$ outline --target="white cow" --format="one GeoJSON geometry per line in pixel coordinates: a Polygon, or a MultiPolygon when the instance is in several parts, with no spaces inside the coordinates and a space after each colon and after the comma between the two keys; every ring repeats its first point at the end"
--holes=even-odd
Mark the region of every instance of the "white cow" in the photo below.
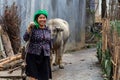
{"type": "MultiPolygon", "coordinates": [[[[52,56],[52,54],[55,53],[55,61],[54,65],[59,65],[59,68],[62,69],[64,68],[62,61],[62,57],[64,52],[65,46],[70,34],[69,28],[69,24],[67,23],[68,22],[62,19],[57,18],[55,19],[50,19],[47,24],[48,26],[51,31],[51,35],[53,40],[53,47],[51,55],[52,56]]],[[[52,57],[51,58],[51,63],[53,59],[52,58],[52,57]]]]}

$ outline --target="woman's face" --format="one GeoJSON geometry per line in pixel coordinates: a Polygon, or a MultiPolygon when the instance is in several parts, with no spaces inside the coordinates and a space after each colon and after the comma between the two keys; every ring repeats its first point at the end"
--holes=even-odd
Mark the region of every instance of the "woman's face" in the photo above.
{"type": "Polygon", "coordinates": [[[40,26],[45,26],[46,22],[46,16],[42,14],[40,15],[39,15],[37,20],[40,26]]]}

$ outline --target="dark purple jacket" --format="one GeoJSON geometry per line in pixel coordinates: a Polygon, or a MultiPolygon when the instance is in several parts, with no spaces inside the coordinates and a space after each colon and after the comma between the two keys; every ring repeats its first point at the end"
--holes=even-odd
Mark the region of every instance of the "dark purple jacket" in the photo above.
{"type": "Polygon", "coordinates": [[[29,33],[26,31],[23,37],[23,38],[27,43],[28,39],[30,41],[28,47],[26,51],[28,54],[33,54],[40,55],[42,50],[43,50],[44,54],[44,56],[50,56],[51,41],[50,30],[49,31],[48,27],[46,27],[43,29],[39,28],[38,30],[35,26],[32,30],[31,34],[27,34],[29,33]]]}

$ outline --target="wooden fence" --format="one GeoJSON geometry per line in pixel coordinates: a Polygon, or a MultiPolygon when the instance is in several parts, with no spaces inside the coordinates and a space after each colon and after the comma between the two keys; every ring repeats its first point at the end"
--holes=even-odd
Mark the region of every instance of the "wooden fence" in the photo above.
{"type": "MultiPolygon", "coordinates": [[[[108,19],[103,19],[102,22],[103,26],[102,27],[102,55],[105,54],[103,55],[107,55],[105,52],[108,48],[110,56],[108,57],[112,58],[110,60],[112,63],[112,68],[110,68],[111,70],[109,77],[112,77],[108,79],[111,80],[120,80],[120,37],[118,32],[116,23],[115,22],[111,23],[112,22],[108,19]]],[[[103,61],[103,57],[102,56],[101,63],[103,61]]],[[[105,64],[106,66],[106,61],[105,64]]],[[[107,69],[106,67],[105,69],[107,69]]]]}

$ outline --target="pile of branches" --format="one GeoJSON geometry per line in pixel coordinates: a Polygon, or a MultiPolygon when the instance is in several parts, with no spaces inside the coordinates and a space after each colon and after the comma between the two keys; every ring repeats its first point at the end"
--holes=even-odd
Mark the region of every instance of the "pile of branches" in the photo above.
{"type": "Polygon", "coordinates": [[[5,6],[4,13],[0,18],[0,24],[1,24],[4,31],[6,31],[10,39],[11,44],[13,49],[14,54],[18,54],[17,53],[20,47],[21,42],[20,39],[20,29],[21,19],[18,13],[18,8],[14,2],[9,8],[9,6],[5,6]]]}
{"type": "Polygon", "coordinates": [[[16,69],[17,67],[21,67],[22,62],[23,64],[23,59],[22,61],[20,50],[21,46],[20,33],[21,19],[19,14],[17,13],[19,12],[18,9],[18,8],[14,2],[11,6],[5,6],[5,8],[3,14],[4,15],[0,15],[0,41],[1,39],[0,44],[0,50],[2,45],[2,48],[5,48],[1,50],[3,52],[0,52],[0,70],[5,70],[16,69]],[[5,56],[1,58],[1,55],[3,55],[5,56]]]}

